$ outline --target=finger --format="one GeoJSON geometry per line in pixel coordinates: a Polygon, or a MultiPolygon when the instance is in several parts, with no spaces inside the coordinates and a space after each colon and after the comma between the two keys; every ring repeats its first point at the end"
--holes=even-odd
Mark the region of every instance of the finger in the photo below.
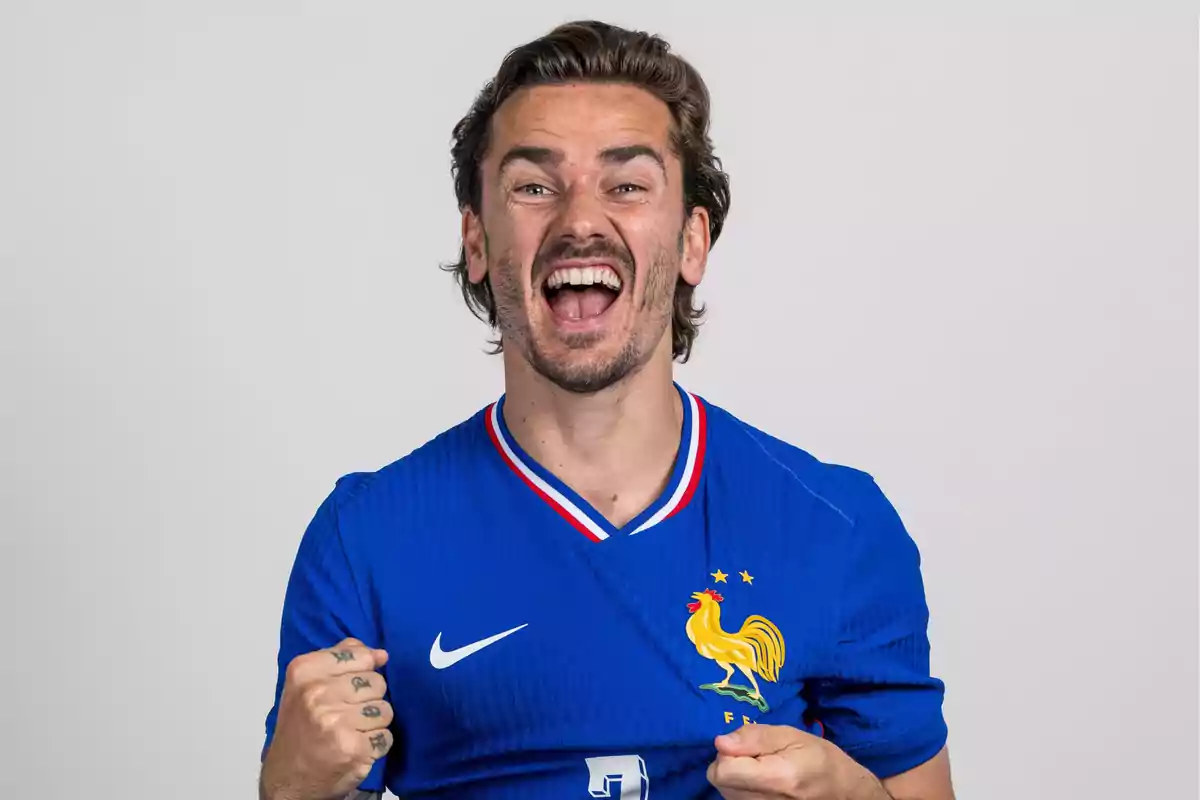
{"type": "Polygon", "coordinates": [[[385,650],[378,648],[373,648],[367,645],[359,639],[352,637],[348,637],[337,644],[330,650],[336,650],[344,648],[350,648],[356,651],[363,649],[370,650],[374,656],[376,663],[376,667],[382,666],[386,663],[388,655],[385,650]]]}
{"type": "Polygon", "coordinates": [[[388,727],[394,718],[394,710],[390,704],[382,700],[374,700],[366,702],[350,705],[347,712],[353,720],[353,724],[358,731],[373,731],[388,727]]]}
{"type": "Polygon", "coordinates": [[[791,726],[756,724],[744,725],[733,732],[716,737],[714,743],[719,753],[730,756],[758,756],[778,752],[788,747],[805,744],[808,739],[816,739],[810,735],[791,726]]]}
{"type": "Polygon", "coordinates": [[[287,669],[287,680],[294,685],[307,683],[327,677],[365,671],[372,671],[383,665],[387,659],[384,651],[367,647],[357,640],[347,639],[331,647],[303,654],[293,659],[287,669]]]}
{"type": "Polygon", "coordinates": [[[386,755],[392,747],[393,739],[391,731],[387,729],[380,729],[362,733],[363,752],[369,759],[376,760],[386,755]]]}
{"type": "Polygon", "coordinates": [[[333,647],[319,652],[323,653],[328,666],[329,674],[342,674],[353,672],[376,669],[386,663],[386,655],[383,651],[368,647],[360,643],[340,643],[333,647]]]}
{"type": "Polygon", "coordinates": [[[708,781],[716,788],[723,791],[735,790],[750,791],[765,789],[763,770],[761,765],[755,758],[747,756],[730,756],[718,755],[716,759],[710,763],[707,773],[708,781]]]}
{"type": "Polygon", "coordinates": [[[337,683],[337,696],[345,702],[350,703],[358,703],[370,700],[382,699],[386,695],[387,685],[384,676],[377,672],[358,672],[334,677],[329,679],[337,683]]]}

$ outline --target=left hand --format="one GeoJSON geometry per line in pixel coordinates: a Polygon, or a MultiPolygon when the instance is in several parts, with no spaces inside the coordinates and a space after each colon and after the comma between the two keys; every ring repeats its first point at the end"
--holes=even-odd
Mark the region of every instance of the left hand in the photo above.
{"type": "Polygon", "coordinates": [[[726,800],[888,800],[889,796],[873,775],[830,742],[789,726],[751,724],[715,739],[718,755],[708,768],[707,778],[726,800]]]}

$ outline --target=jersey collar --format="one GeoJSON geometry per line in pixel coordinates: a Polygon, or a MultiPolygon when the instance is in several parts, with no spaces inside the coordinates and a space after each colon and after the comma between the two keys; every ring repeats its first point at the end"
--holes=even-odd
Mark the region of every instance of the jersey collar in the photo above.
{"type": "Polygon", "coordinates": [[[695,493],[703,467],[706,448],[706,411],[702,400],[676,384],[681,397],[684,417],[679,448],[668,484],[658,498],[626,525],[618,528],[597,512],[588,502],[527,454],[513,438],[504,420],[502,397],[485,410],[484,418],[489,437],[504,462],[520,480],[574,528],[592,541],[599,542],[616,535],[631,535],[643,532],[668,519],[686,507],[695,493]]]}

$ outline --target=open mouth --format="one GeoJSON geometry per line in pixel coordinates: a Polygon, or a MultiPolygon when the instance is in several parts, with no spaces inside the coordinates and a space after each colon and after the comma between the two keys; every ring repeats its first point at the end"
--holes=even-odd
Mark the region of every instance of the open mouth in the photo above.
{"type": "Polygon", "coordinates": [[[609,309],[621,294],[622,282],[616,271],[605,263],[579,266],[562,266],[553,271],[543,285],[543,291],[550,309],[557,319],[573,322],[591,320],[601,316],[609,309]]]}

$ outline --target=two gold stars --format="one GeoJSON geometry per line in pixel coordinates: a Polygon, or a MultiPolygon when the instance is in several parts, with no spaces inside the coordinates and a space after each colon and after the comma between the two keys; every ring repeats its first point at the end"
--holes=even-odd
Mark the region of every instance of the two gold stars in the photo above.
{"type": "MultiPolygon", "coordinates": [[[[720,570],[711,574],[715,582],[720,583],[727,582],[728,575],[720,570]]],[[[752,584],[753,578],[747,571],[744,570],[739,573],[744,583],[752,584]]]]}

